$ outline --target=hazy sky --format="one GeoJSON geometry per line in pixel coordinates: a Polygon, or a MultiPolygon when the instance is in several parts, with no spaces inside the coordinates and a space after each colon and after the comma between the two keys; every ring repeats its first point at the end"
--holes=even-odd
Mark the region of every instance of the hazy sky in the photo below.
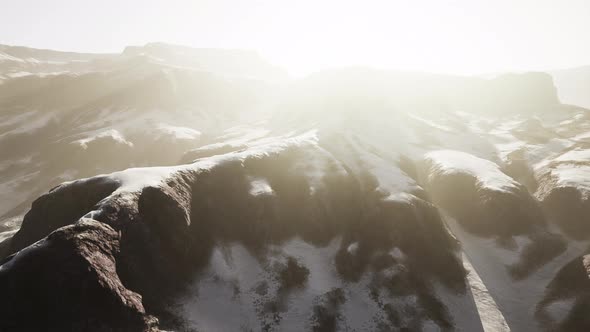
{"type": "Polygon", "coordinates": [[[251,1],[229,0],[173,0],[161,1],[139,0],[107,0],[95,1],[73,0],[0,0],[0,43],[74,51],[119,52],[127,45],[137,45],[158,41],[202,47],[255,49],[272,62],[285,67],[295,74],[303,74],[320,68],[356,64],[399,69],[468,74],[509,70],[551,69],[590,64],[590,0],[366,0],[362,1],[330,0],[255,0],[251,1]]]}

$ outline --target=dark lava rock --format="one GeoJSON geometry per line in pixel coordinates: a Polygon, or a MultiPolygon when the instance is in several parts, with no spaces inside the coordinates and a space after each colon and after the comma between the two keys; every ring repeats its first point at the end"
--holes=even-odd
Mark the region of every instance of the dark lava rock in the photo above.
{"type": "Polygon", "coordinates": [[[106,177],[96,177],[83,180],[79,180],[70,185],[61,185],[53,189],[33,202],[31,209],[25,216],[20,229],[12,239],[9,254],[14,253],[43,238],[53,231],[59,228],[73,223],[90,211],[99,201],[108,196],[118,188],[118,183],[106,177]]]}
{"type": "Polygon", "coordinates": [[[313,308],[312,326],[312,331],[317,332],[327,332],[336,331],[337,329],[338,319],[341,317],[340,308],[346,301],[345,292],[340,288],[335,288],[322,295],[317,303],[313,308]]]}
{"type": "Polygon", "coordinates": [[[50,234],[44,239],[5,259],[0,267],[0,311],[2,315],[0,322],[0,331],[157,331],[158,320],[145,312],[140,295],[129,290],[123,285],[117,274],[116,259],[119,252],[119,234],[109,226],[91,219],[82,219],[76,223],[59,229],[50,234]]]}
{"type": "Polygon", "coordinates": [[[572,187],[557,187],[553,188],[541,188],[539,196],[542,204],[543,209],[547,215],[564,233],[573,238],[579,240],[587,239],[590,235],[590,225],[589,221],[590,209],[590,199],[585,198],[578,188],[572,187]],[[542,193],[543,189],[548,193],[542,193]]]}
{"type": "Polygon", "coordinates": [[[278,277],[281,285],[281,289],[288,290],[294,288],[303,286],[308,279],[310,273],[309,269],[305,266],[299,263],[296,259],[292,257],[288,257],[286,264],[287,265],[281,266],[278,277]]]}

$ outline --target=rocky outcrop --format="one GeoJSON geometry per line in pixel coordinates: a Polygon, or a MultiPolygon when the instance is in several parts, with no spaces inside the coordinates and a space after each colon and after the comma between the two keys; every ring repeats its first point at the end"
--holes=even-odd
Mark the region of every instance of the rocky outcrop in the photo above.
{"type": "Polygon", "coordinates": [[[97,177],[69,185],[62,185],[55,188],[47,194],[43,195],[34,202],[30,211],[26,214],[20,229],[14,236],[11,241],[9,253],[14,253],[43,238],[53,231],[59,228],[73,223],[90,211],[98,202],[111,194],[119,185],[117,182],[105,177],[97,177]]]}
{"type": "Polygon", "coordinates": [[[590,164],[588,160],[589,154],[586,146],[579,146],[560,155],[556,158],[539,163],[536,167],[535,173],[539,186],[535,194],[542,206],[546,214],[564,233],[573,238],[581,240],[587,239],[590,234],[590,225],[589,221],[590,211],[590,183],[587,178],[590,174],[590,164]]]}
{"type": "Polygon", "coordinates": [[[503,238],[530,233],[535,227],[543,224],[544,217],[540,209],[525,187],[502,172],[497,164],[463,152],[453,151],[439,151],[428,154],[420,167],[421,181],[434,202],[439,206],[449,211],[465,229],[475,234],[503,238]]]}
{"type": "Polygon", "coordinates": [[[0,322],[0,330],[7,331],[47,330],[72,331],[156,331],[157,319],[146,314],[140,295],[127,289],[117,275],[117,261],[120,251],[120,235],[108,225],[89,219],[82,219],[75,223],[53,232],[45,238],[5,259],[0,267],[0,287],[2,294],[0,301],[0,308],[2,315],[0,322]]]}

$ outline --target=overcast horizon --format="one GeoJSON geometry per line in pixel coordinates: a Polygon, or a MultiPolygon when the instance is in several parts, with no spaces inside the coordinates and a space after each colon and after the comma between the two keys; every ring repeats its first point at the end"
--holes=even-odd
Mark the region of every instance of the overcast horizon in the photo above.
{"type": "Polygon", "coordinates": [[[50,3],[31,0],[24,0],[4,6],[0,14],[0,43],[4,44],[65,51],[100,53],[121,53],[125,46],[159,42],[204,48],[250,49],[294,75],[301,75],[327,68],[358,65],[389,69],[467,75],[517,71],[562,69],[590,65],[590,21],[586,19],[590,13],[590,2],[581,0],[559,1],[555,0],[483,1],[453,0],[447,1],[421,0],[408,3],[401,1],[324,1],[316,3],[312,1],[215,1],[207,0],[191,1],[175,0],[164,3],[133,0],[122,3],[111,0],[95,3],[81,3],[70,0],[60,0],[50,3]]]}

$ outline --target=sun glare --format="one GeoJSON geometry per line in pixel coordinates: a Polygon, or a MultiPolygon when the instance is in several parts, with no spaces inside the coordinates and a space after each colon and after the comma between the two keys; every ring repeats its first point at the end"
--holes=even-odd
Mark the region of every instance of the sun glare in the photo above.
{"type": "Polygon", "coordinates": [[[449,0],[389,0],[343,1],[329,0],[315,1],[261,0],[247,1],[225,0],[173,0],[162,2],[131,0],[123,2],[111,0],[88,4],[70,0],[60,0],[55,3],[24,0],[11,5],[11,11],[0,11],[0,38],[3,43],[74,51],[119,53],[126,45],[142,45],[152,42],[164,42],[203,48],[251,49],[257,51],[266,59],[298,76],[326,68],[358,65],[399,70],[459,74],[475,74],[571,67],[585,64],[590,54],[590,44],[585,42],[583,32],[590,31],[590,2],[583,0],[560,1],[556,0],[499,0],[495,1],[449,0]],[[37,29],[32,22],[43,22],[45,29],[37,29]],[[80,12],[93,14],[80,16],[80,12]]]}

